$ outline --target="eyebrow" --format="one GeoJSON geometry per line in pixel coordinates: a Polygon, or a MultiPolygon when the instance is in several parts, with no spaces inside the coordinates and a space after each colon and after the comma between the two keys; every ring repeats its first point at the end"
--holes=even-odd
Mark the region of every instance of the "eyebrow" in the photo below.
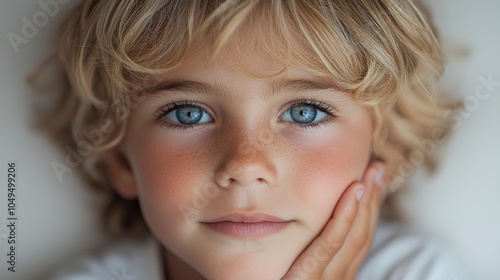
{"type": "MultiPolygon", "coordinates": [[[[205,94],[217,96],[223,99],[228,99],[230,96],[230,90],[223,86],[216,84],[210,84],[203,82],[191,80],[172,80],[168,81],[164,81],[152,87],[145,90],[146,96],[152,97],[169,92],[175,93],[176,92],[181,92],[184,94],[205,94]]],[[[338,91],[338,89],[335,85],[318,81],[306,79],[289,79],[278,82],[273,82],[259,94],[264,98],[268,98],[280,92],[293,92],[316,91],[331,89],[338,91]]]]}

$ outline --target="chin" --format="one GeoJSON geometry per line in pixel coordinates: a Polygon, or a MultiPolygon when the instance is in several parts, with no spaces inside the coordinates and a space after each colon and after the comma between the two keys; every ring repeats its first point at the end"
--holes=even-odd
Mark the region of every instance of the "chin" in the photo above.
{"type": "Polygon", "coordinates": [[[206,277],[207,280],[253,280],[257,279],[262,280],[278,280],[283,278],[293,262],[285,258],[272,258],[268,256],[264,258],[256,256],[243,256],[245,257],[233,258],[229,260],[220,262],[215,260],[212,265],[205,263],[205,267],[201,269],[202,274],[206,277]]]}

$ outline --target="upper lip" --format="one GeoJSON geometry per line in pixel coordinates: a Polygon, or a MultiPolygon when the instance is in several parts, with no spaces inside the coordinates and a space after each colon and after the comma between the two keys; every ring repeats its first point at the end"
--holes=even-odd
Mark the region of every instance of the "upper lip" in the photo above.
{"type": "Polygon", "coordinates": [[[256,212],[254,213],[233,213],[221,216],[204,222],[205,223],[228,222],[250,223],[265,222],[287,222],[287,220],[282,219],[278,217],[263,213],[256,212]]]}

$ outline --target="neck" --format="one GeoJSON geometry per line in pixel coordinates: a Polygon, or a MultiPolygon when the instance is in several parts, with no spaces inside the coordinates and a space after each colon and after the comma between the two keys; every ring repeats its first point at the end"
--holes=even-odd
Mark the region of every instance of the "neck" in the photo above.
{"type": "Polygon", "coordinates": [[[194,280],[207,280],[194,269],[169,251],[165,248],[163,248],[163,258],[165,277],[166,280],[183,280],[187,279],[194,280]]]}

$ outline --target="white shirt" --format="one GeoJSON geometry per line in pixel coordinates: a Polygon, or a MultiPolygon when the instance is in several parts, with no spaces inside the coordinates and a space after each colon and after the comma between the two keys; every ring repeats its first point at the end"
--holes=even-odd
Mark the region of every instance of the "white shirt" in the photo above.
{"type": "MultiPolygon", "coordinates": [[[[403,227],[385,222],[380,222],[375,237],[371,251],[359,271],[357,280],[464,280],[471,279],[469,275],[465,274],[463,267],[437,243],[410,232],[403,227]]],[[[113,245],[103,254],[97,257],[85,257],[65,266],[53,276],[50,280],[164,280],[160,244],[152,237],[138,241],[121,241],[113,245]]]]}
{"type": "Polygon", "coordinates": [[[375,237],[371,250],[358,273],[357,280],[468,280],[473,279],[466,268],[439,243],[428,239],[423,236],[410,231],[400,225],[386,222],[380,222],[375,237]]]}

